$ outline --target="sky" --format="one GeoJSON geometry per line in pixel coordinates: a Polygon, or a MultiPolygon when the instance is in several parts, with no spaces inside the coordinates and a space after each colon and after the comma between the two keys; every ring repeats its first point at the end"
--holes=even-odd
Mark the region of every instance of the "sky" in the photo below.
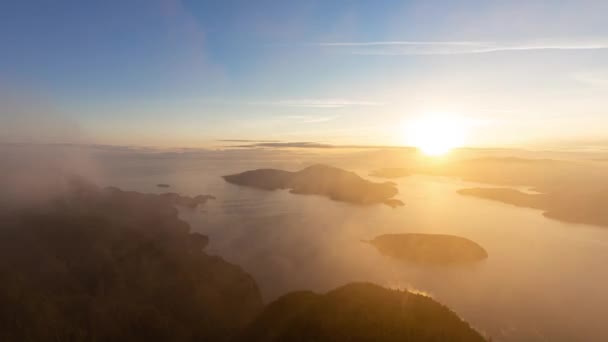
{"type": "Polygon", "coordinates": [[[467,122],[467,146],[608,146],[608,40],[608,0],[551,1],[405,1],[387,0],[365,1],[107,0],[103,1],[73,0],[0,1],[0,141],[64,142],[175,147],[204,147],[226,139],[272,140],[353,145],[406,145],[409,124],[422,117],[441,113],[467,122]]]}

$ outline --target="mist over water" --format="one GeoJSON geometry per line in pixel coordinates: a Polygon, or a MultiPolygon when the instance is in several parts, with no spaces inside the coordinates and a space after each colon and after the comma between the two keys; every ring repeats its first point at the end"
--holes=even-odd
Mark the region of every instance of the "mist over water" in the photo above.
{"type": "MultiPolygon", "coordinates": [[[[332,201],[320,196],[293,195],[285,191],[266,191],[240,187],[226,183],[220,176],[260,167],[280,167],[294,171],[307,163],[301,160],[291,161],[278,155],[270,159],[262,153],[258,160],[210,155],[193,157],[186,154],[152,155],[128,158],[118,153],[106,153],[100,158],[104,184],[145,192],[173,191],[188,195],[207,194],[215,195],[217,199],[196,210],[182,209],[179,215],[191,224],[193,229],[210,237],[209,252],[241,266],[256,279],[267,302],[290,291],[307,289],[325,291],[352,281],[370,281],[388,287],[409,289],[428,294],[453,310],[477,329],[489,335],[496,341],[602,341],[608,338],[603,322],[608,312],[608,294],[604,286],[608,277],[605,266],[608,262],[608,231],[604,228],[563,223],[543,217],[542,212],[459,195],[456,190],[477,185],[448,178],[416,175],[397,180],[400,193],[397,198],[405,202],[405,207],[393,209],[383,205],[360,206],[332,201]],[[370,245],[362,242],[384,233],[448,233],[468,238],[484,247],[490,256],[485,261],[467,266],[418,266],[386,258],[370,245]],[[155,187],[159,182],[171,184],[170,190],[155,187]]],[[[365,177],[371,170],[362,168],[352,170],[365,177]]]]}

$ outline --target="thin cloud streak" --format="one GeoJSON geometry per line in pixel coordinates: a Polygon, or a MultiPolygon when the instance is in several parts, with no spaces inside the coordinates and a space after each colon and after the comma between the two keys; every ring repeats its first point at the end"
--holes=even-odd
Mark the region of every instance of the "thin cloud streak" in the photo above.
{"type": "Polygon", "coordinates": [[[274,143],[281,142],[278,140],[262,140],[242,139],[219,139],[216,141],[222,142],[226,142],[245,143],[274,143]]]}
{"type": "Polygon", "coordinates": [[[412,45],[437,45],[460,46],[486,45],[490,43],[483,42],[465,41],[372,41],[370,42],[336,42],[320,43],[317,45],[324,46],[389,46],[412,45]]]}
{"type": "Polygon", "coordinates": [[[296,120],[302,123],[321,123],[330,121],[334,120],[338,117],[336,116],[324,117],[316,117],[297,115],[290,115],[292,116],[287,116],[287,120],[288,119],[296,120]]]}
{"type": "Polygon", "coordinates": [[[599,42],[597,43],[572,43],[518,44],[503,44],[487,42],[465,41],[370,41],[368,42],[337,42],[319,43],[318,46],[339,49],[351,54],[364,55],[443,55],[476,54],[503,52],[532,51],[546,51],[553,50],[557,51],[580,50],[599,50],[608,49],[608,43],[599,42]]]}
{"type": "Polygon", "coordinates": [[[356,106],[381,106],[385,104],[383,103],[371,101],[362,101],[343,99],[303,99],[299,100],[283,100],[268,102],[260,102],[250,103],[253,105],[278,106],[289,107],[297,107],[310,108],[325,109],[340,108],[356,106]]]}
{"type": "Polygon", "coordinates": [[[235,145],[223,146],[226,148],[233,148],[237,149],[248,148],[268,148],[275,149],[292,148],[315,149],[394,149],[415,151],[416,147],[393,145],[337,145],[324,143],[303,141],[305,142],[286,142],[264,143],[258,143],[235,145]]]}

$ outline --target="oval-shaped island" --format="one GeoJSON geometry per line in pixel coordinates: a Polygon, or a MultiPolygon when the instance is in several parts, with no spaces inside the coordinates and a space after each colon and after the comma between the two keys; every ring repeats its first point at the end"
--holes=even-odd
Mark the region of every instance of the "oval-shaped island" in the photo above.
{"type": "Polygon", "coordinates": [[[367,242],[376,247],[381,254],[400,260],[416,263],[445,265],[448,264],[461,264],[475,262],[488,258],[488,255],[485,249],[475,242],[465,238],[451,235],[435,234],[406,233],[404,234],[389,234],[381,235],[367,242]]]}

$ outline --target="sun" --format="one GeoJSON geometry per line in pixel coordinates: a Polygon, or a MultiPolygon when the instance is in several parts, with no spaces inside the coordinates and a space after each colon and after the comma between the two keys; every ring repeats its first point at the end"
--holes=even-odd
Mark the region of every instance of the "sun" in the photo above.
{"type": "Polygon", "coordinates": [[[408,144],[412,145],[418,148],[425,154],[431,156],[441,156],[451,151],[452,149],[463,146],[467,131],[466,121],[458,116],[446,114],[429,114],[407,123],[405,127],[404,137],[408,144]]]}

